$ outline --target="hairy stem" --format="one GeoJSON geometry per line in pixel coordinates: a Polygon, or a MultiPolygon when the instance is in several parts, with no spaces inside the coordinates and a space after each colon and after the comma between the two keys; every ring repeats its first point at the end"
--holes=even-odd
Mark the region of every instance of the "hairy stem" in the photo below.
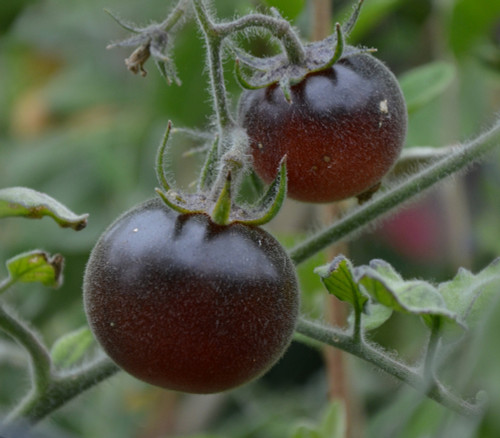
{"type": "Polygon", "coordinates": [[[386,355],[378,349],[364,342],[359,343],[353,341],[352,337],[340,329],[323,325],[317,322],[301,318],[298,323],[297,332],[307,337],[343,350],[360,358],[372,364],[401,381],[411,386],[442,405],[462,415],[472,416],[481,414],[481,408],[466,401],[456,396],[438,383],[434,384],[429,388],[424,378],[413,368],[386,355]]]}
{"type": "MultiPolygon", "coordinates": [[[[211,19],[202,1],[203,0],[193,0],[193,4],[198,22],[204,34],[206,44],[207,48],[211,93],[214,99],[214,108],[217,120],[217,125],[221,131],[219,136],[221,144],[224,144],[225,136],[225,132],[231,127],[235,125],[229,106],[225,84],[224,73],[221,57],[222,42],[224,37],[221,35],[216,24],[211,19]]],[[[219,156],[224,152],[220,150],[219,156]]]]}
{"type": "Polygon", "coordinates": [[[288,59],[291,64],[302,65],[305,59],[305,49],[297,35],[293,30],[289,22],[283,19],[261,14],[252,14],[240,18],[232,22],[224,23],[217,25],[218,34],[224,38],[233,33],[245,30],[246,28],[257,27],[264,28],[281,41],[287,55],[288,59]]]}
{"type": "Polygon", "coordinates": [[[175,25],[181,18],[186,12],[187,5],[189,4],[190,0],[180,0],[174,8],[168,15],[166,19],[160,24],[163,30],[167,31],[174,27],[175,25]]]}
{"type": "Polygon", "coordinates": [[[425,357],[424,366],[424,378],[430,382],[435,380],[435,369],[436,355],[440,340],[441,336],[441,322],[439,317],[433,318],[433,323],[427,346],[425,357]]]}
{"type": "Polygon", "coordinates": [[[115,374],[119,369],[108,357],[102,356],[82,368],[70,371],[63,374],[56,374],[52,376],[52,380],[46,391],[40,394],[31,393],[6,417],[6,422],[10,422],[22,419],[27,421],[33,425],[40,421],[69,401],[93,386],[115,374]]]}
{"type": "Polygon", "coordinates": [[[6,310],[0,305],[0,328],[19,343],[28,352],[30,360],[30,368],[32,376],[33,388],[34,395],[39,395],[43,393],[50,384],[51,374],[51,362],[49,353],[45,346],[35,333],[23,322],[16,318],[11,310],[6,310]]]}
{"type": "Polygon", "coordinates": [[[470,142],[462,146],[455,148],[446,156],[380,195],[360,206],[340,220],[294,248],[290,251],[290,255],[295,264],[299,264],[330,245],[352,234],[361,230],[376,219],[398,207],[403,203],[454,173],[464,169],[474,162],[481,158],[484,154],[500,144],[500,120],[497,120],[493,127],[470,142]]]}

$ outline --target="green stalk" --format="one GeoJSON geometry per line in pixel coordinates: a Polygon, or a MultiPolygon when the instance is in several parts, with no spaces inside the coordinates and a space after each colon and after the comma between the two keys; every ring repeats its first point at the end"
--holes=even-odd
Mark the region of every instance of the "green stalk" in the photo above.
{"type": "Polygon", "coordinates": [[[189,3],[190,0],[180,0],[175,7],[169,14],[165,20],[161,25],[162,29],[166,31],[170,30],[180,19],[184,15],[186,11],[186,7],[189,3]]]}
{"type": "MultiPolygon", "coordinates": [[[[220,136],[220,144],[224,144],[225,134],[228,130],[228,128],[233,127],[235,123],[232,117],[228,102],[224,76],[224,72],[221,59],[221,49],[223,37],[219,31],[217,26],[211,19],[203,4],[202,0],[193,0],[193,4],[198,22],[204,34],[208,56],[208,64],[211,90],[214,100],[214,106],[217,122],[217,126],[221,129],[220,136]]],[[[219,150],[219,157],[224,152],[219,150]]]]}
{"type": "Polygon", "coordinates": [[[32,392],[7,416],[6,421],[7,423],[22,419],[27,421],[32,425],[37,423],[62,406],[86,390],[115,374],[119,369],[106,355],[81,368],[60,375],[54,375],[50,385],[44,393],[38,394],[32,392]]]}
{"type": "Polygon", "coordinates": [[[251,14],[229,23],[222,23],[217,26],[219,34],[224,38],[232,33],[242,31],[248,28],[255,27],[264,28],[281,41],[287,55],[288,59],[291,64],[299,65],[303,64],[306,56],[305,49],[297,35],[293,30],[289,22],[285,20],[261,14],[251,14]]]}
{"type": "Polygon", "coordinates": [[[345,351],[368,362],[426,395],[433,400],[450,409],[462,415],[469,416],[476,416],[482,413],[482,408],[472,404],[458,397],[450,392],[438,383],[434,384],[429,390],[425,390],[428,386],[424,378],[414,369],[384,354],[377,349],[364,342],[356,342],[345,332],[335,327],[325,326],[319,323],[302,318],[298,321],[297,332],[312,339],[345,351]]]}
{"type": "Polygon", "coordinates": [[[51,361],[49,352],[38,337],[26,324],[16,318],[11,310],[7,311],[0,305],[0,328],[20,344],[28,352],[30,361],[30,369],[32,376],[33,388],[33,393],[37,396],[41,395],[49,385],[51,380],[51,361]]]}
{"type": "Polygon", "coordinates": [[[13,280],[10,276],[0,281],[0,295],[10,288],[16,281],[14,278],[13,280]]]}
{"type": "Polygon", "coordinates": [[[383,193],[362,205],[332,225],[297,246],[290,251],[290,256],[296,265],[303,262],[328,246],[362,230],[366,226],[390,211],[400,206],[404,202],[420,194],[425,190],[448,177],[452,174],[465,169],[492,149],[500,144],[500,120],[497,120],[493,127],[465,145],[455,148],[446,156],[383,193]]]}

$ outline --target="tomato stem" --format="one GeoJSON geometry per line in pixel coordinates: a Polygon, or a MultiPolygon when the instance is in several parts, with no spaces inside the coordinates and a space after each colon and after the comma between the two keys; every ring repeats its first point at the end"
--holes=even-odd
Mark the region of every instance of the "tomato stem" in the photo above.
{"type": "MultiPolygon", "coordinates": [[[[217,26],[210,17],[202,1],[203,0],[193,0],[193,3],[198,23],[204,34],[207,50],[207,58],[212,94],[214,98],[214,108],[217,120],[217,125],[220,130],[220,144],[224,143],[224,135],[228,127],[233,127],[235,123],[232,117],[227,98],[227,94],[225,84],[224,72],[221,59],[222,44],[224,36],[220,30],[220,26],[217,26]]],[[[223,151],[219,151],[219,156],[222,155],[223,151]]]]}
{"type": "Polygon", "coordinates": [[[346,332],[338,328],[330,326],[325,326],[318,322],[308,320],[304,318],[299,318],[297,332],[307,337],[345,351],[362,359],[376,366],[401,381],[420,391],[424,391],[427,396],[444,406],[462,415],[475,416],[482,414],[482,405],[474,405],[462,399],[449,391],[438,382],[428,385],[424,377],[419,374],[416,369],[405,364],[383,353],[376,345],[372,345],[365,342],[357,342],[346,332]]]}
{"type": "MultiPolygon", "coordinates": [[[[252,14],[240,18],[231,22],[218,24],[219,33],[225,37],[237,32],[245,30],[249,28],[256,27],[264,28],[281,41],[285,50],[288,59],[291,64],[300,65],[304,63],[306,55],[304,47],[299,38],[288,21],[284,19],[261,14],[252,14]]],[[[198,0],[193,0],[197,2],[198,0]]]]}
{"type": "Polygon", "coordinates": [[[28,325],[16,317],[10,309],[8,311],[0,305],[0,328],[18,342],[28,352],[30,360],[30,366],[32,381],[32,393],[35,397],[39,396],[45,392],[50,383],[51,377],[51,361],[49,353],[46,347],[36,334],[28,327],[28,325]]]}
{"type": "Polygon", "coordinates": [[[55,373],[51,376],[51,380],[45,391],[40,393],[33,392],[26,397],[16,408],[9,413],[5,420],[6,424],[22,419],[26,420],[30,425],[34,425],[75,397],[88,389],[115,374],[120,369],[106,356],[102,355],[93,361],[80,368],[62,373],[55,373]]]}

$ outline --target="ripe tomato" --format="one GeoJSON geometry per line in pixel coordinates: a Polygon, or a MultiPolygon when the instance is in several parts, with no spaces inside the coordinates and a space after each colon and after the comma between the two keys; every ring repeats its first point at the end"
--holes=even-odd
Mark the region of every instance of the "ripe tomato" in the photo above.
{"type": "Polygon", "coordinates": [[[243,91],[240,99],[239,118],[249,137],[255,171],[267,184],[275,178],[281,157],[287,155],[288,183],[288,193],[290,197],[307,202],[331,202],[362,194],[376,186],[398,158],[406,136],[407,118],[406,106],[396,78],[380,61],[368,54],[356,54],[341,59],[329,69],[307,75],[300,83],[291,87],[291,103],[286,101],[282,90],[275,84],[263,89],[243,91]]]}
{"type": "Polygon", "coordinates": [[[299,297],[294,267],[285,251],[273,237],[262,229],[237,223],[225,226],[216,225],[204,214],[180,215],[172,211],[159,200],[153,199],[137,206],[120,217],[104,232],[91,254],[84,277],[84,295],[85,309],[91,329],[106,352],[119,366],[134,376],[152,384],[170,389],[195,393],[211,393],[233,388],[261,375],[279,359],[291,341],[298,313],[299,297]]]}

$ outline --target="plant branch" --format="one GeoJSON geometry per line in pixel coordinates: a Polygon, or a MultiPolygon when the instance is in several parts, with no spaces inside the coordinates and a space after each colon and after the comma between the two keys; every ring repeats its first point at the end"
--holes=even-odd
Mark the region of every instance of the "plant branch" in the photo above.
{"type": "Polygon", "coordinates": [[[4,421],[9,422],[22,419],[34,424],[79,394],[115,373],[119,369],[108,357],[103,356],[80,368],[69,371],[56,373],[52,366],[50,354],[47,348],[34,332],[30,329],[26,323],[15,317],[11,309],[6,309],[0,305],[0,328],[19,343],[29,353],[32,388],[26,396],[7,417],[4,421]]]}
{"type": "Polygon", "coordinates": [[[27,325],[16,318],[11,310],[7,311],[3,306],[0,306],[0,328],[25,348],[29,355],[30,359],[30,369],[32,374],[33,388],[34,393],[38,395],[44,392],[50,383],[51,375],[51,362],[49,352],[38,337],[27,325]]]}
{"type": "MultiPolygon", "coordinates": [[[[222,23],[216,23],[210,16],[202,0],[192,0],[198,23],[204,34],[208,56],[208,64],[211,90],[214,97],[214,107],[217,119],[217,126],[222,129],[236,127],[230,110],[225,86],[224,73],[221,57],[223,40],[232,34],[253,27],[259,27],[267,29],[270,33],[281,41],[290,62],[297,65],[303,65],[305,58],[305,49],[288,21],[278,18],[261,14],[251,14],[230,22],[222,23]]],[[[224,132],[221,132],[221,145],[225,143],[224,132]]],[[[219,151],[220,156],[224,151],[219,151]]]]}
{"type": "Polygon", "coordinates": [[[364,342],[360,343],[354,342],[352,338],[345,332],[337,328],[323,325],[317,322],[300,318],[296,329],[298,333],[310,338],[343,350],[360,358],[376,366],[401,381],[422,392],[430,398],[444,406],[462,415],[472,416],[479,415],[482,411],[481,407],[472,404],[458,397],[450,392],[439,383],[434,384],[427,390],[428,386],[423,378],[415,369],[388,356],[383,353],[378,349],[364,342]]]}
{"type": "Polygon", "coordinates": [[[120,369],[106,356],[102,356],[81,368],[67,372],[53,375],[51,383],[45,392],[41,394],[30,393],[6,418],[6,422],[10,422],[23,419],[34,425],[69,401],[93,386],[115,374],[120,369]]]}
{"type": "Polygon", "coordinates": [[[428,382],[435,381],[435,363],[436,355],[440,340],[441,336],[441,329],[440,318],[437,317],[433,318],[433,322],[429,338],[427,345],[427,349],[425,354],[424,367],[424,377],[428,382]]]}
{"type": "Polygon", "coordinates": [[[190,0],[180,0],[174,8],[168,15],[166,19],[161,23],[161,28],[166,31],[168,31],[173,28],[176,24],[186,12],[186,7],[189,3],[190,0]]]}
{"type": "Polygon", "coordinates": [[[303,262],[326,247],[359,231],[381,216],[398,207],[404,202],[414,197],[454,173],[465,169],[474,162],[479,160],[484,154],[500,144],[500,120],[497,120],[493,127],[470,142],[455,148],[449,154],[402,182],[389,189],[356,209],[337,222],[297,246],[290,251],[290,256],[296,265],[303,262]]]}
{"type": "Polygon", "coordinates": [[[224,38],[235,32],[243,31],[248,28],[255,27],[265,28],[275,37],[281,41],[287,55],[289,62],[296,65],[303,65],[305,58],[305,50],[300,40],[288,21],[286,20],[262,14],[252,14],[240,18],[232,22],[218,24],[217,29],[218,33],[224,38]]]}
{"type": "MultiPolygon", "coordinates": [[[[214,108],[217,120],[217,125],[222,131],[219,136],[221,143],[219,144],[224,144],[226,128],[234,127],[235,123],[232,117],[228,102],[224,76],[224,72],[221,57],[221,53],[223,37],[218,31],[217,25],[211,19],[202,1],[203,0],[193,0],[193,4],[198,22],[203,31],[207,48],[209,74],[210,78],[210,84],[214,101],[214,108]]],[[[219,157],[224,152],[219,149],[219,157]]]]}

